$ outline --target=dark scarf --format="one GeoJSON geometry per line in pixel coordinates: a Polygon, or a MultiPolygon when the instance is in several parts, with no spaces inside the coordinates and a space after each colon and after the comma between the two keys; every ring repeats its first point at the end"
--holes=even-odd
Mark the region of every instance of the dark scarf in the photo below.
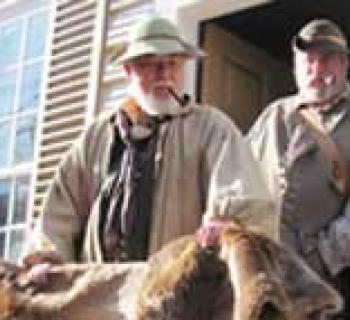
{"type": "Polygon", "coordinates": [[[124,104],[115,119],[115,140],[111,154],[108,183],[102,191],[100,235],[105,261],[123,261],[142,260],[147,259],[154,186],[154,162],[157,143],[158,129],[158,121],[143,114],[134,102],[131,100],[124,104]]]}

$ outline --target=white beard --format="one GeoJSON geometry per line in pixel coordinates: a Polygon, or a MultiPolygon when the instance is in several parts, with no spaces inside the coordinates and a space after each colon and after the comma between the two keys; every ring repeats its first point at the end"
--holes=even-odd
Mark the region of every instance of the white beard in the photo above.
{"type": "Polygon", "coordinates": [[[333,98],[339,96],[343,92],[346,80],[341,78],[340,76],[331,75],[325,75],[322,80],[324,83],[322,87],[311,87],[309,84],[309,79],[300,72],[295,71],[295,77],[297,85],[299,90],[299,94],[302,99],[304,103],[322,103],[330,100],[333,98]]]}
{"type": "Polygon", "coordinates": [[[331,86],[327,86],[323,88],[301,88],[300,90],[300,94],[302,97],[304,102],[307,103],[321,103],[329,100],[334,97],[338,95],[338,90],[335,90],[335,88],[331,86]]]}
{"type": "Polygon", "coordinates": [[[131,82],[129,86],[129,94],[133,97],[144,112],[152,116],[161,115],[170,115],[177,114],[181,108],[177,101],[171,96],[167,97],[163,99],[157,98],[152,93],[144,93],[136,82],[131,82]]]}

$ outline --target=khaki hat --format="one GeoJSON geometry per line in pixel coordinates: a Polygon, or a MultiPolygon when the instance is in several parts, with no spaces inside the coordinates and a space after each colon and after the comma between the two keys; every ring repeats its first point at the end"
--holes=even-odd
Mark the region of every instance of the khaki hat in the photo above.
{"type": "Polygon", "coordinates": [[[184,55],[190,58],[199,58],[204,56],[203,51],[186,42],[180,35],[176,26],[168,20],[164,18],[156,16],[149,17],[137,23],[130,29],[128,42],[124,47],[122,51],[119,46],[112,54],[111,61],[119,63],[124,63],[135,59],[145,55],[156,55],[179,54],[184,55]]]}
{"type": "Polygon", "coordinates": [[[304,51],[310,49],[315,49],[327,52],[339,52],[348,53],[348,49],[347,42],[346,38],[344,34],[336,24],[329,20],[325,19],[315,19],[306,24],[292,40],[292,46],[294,50],[299,50],[304,51]]]}

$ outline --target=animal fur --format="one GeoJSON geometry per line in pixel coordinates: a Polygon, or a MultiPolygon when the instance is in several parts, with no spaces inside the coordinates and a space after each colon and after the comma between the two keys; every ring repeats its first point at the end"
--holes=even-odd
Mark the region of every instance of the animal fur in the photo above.
{"type": "Polygon", "coordinates": [[[137,320],[158,320],[165,319],[173,320],[177,319],[186,320],[192,320],[199,319],[203,320],[218,319],[229,319],[227,318],[221,318],[221,314],[232,314],[233,306],[233,289],[228,277],[227,266],[219,257],[217,251],[202,250],[193,237],[185,237],[168,245],[156,255],[153,258],[150,262],[150,269],[143,286],[140,291],[138,305],[137,320]]]}
{"type": "Polygon", "coordinates": [[[198,246],[194,238],[185,238],[166,247],[150,262],[151,267],[143,288],[140,292],[138,315],[138,320],[180,320],[195,319],[208,320],[212,319],[229,320],[251,320],[274,319],[294,320],[325,319],[330,315],[339,312],[342,306],[342,301],[338,293],[323,281],[296,256],[286,248],[261,235],[240,229],[230,228],[223,233],[217,255],[198,246]]]}
{"type": "Polygon", "coordinates": [[[42,319],[59,320],[90,320],[94,319],[115,320],[212,320],[252,320],[275,319],[293,320],[326,319],[327,315],[337,312],[341,308],[342,302],[340,296],[331,287],[326,284],[297,257],[286,249],[261,235],[239,229],[231,228],[223,233],[219,246],[214,250],[203,249],[198,244],[194,236],[185,237],[171,243],[151,258],[148,263],[138,265],[124,264],[106,264],[102,265],[70,264],[52,267],[47,284],[41,287],[32,287],[28,281],[29,276],[27,271],[5,262],[0,264],[0,320],[38,320],[42,319]]]}
{"type": "MultiPolygon", "coordinates": [[[[102,264],[68,264],[52,267],[48,276],[48,282],[40,287],[31,285],[28,279],[30,273],[7,263],[1,263],[0,270],[0,301],[6,301],[6,303],[0,303],[0,320],[101,320],[114,320],[135,319],[127,315],[133,310],[125,310],[121,303],[120,292],[130,295],[142,279],[145,268],[144,264],[102,264]]],[[[128,302],[133,301],[132,296],[128,302]]]]}

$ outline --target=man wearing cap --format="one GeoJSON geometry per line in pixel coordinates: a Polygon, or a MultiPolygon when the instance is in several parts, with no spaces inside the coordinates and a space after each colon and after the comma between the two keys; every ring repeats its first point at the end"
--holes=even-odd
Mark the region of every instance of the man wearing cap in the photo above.
{"type": "Polygon", "coordinates": [[[324,278],[334,283],[336,275],[345,273],[350,264],[350,206],[347,192],[338,187],[330,159],[334,157],[335,150],[327,157],[318,136],[329,137],[339,151],[339,156],[344,164],[345,181],[350,180],[350,146],[349,142],[350,122],[350,93],[347,81],[348,59],[348,48],[345,36],[336,24],[326,19],[316,19],[306,24],[292,40],[292,46],[294,57],[294,74],[299,93],[279,99],[267,107],[251,129],[248,136],[254,154],[263,168],[271,193],[275,195],[280,207],[281,219],[281,241],[289,245],[306,260],[308,264],[324,278]],[[321,134],[315,135],[315,131],[304,118],[305,110],[322,129],[321,134]]]}
{"type": "Polygon", "coordinates": [[[25,261],[29,265],[59,257],[62,261],[142,261],[166,243],[182,235],[193,233],[203,224],[198,236],[204,245],[214,244],[221,226],[234,222],[253,226],[272,237],[276,237],[277,223],[274,207],[257,166],[239,131],[227,117],[217,109],[197,105],[183,98],[184,86],[184,65],[189,59],[202,57],[201,51],[184,41],[173,24],[164,18],[152,17],[139,22],[131,30],[125,52],[114,59],[123,66],[129,83],[128,97],[113,110],[97,119],[87,130],[64,159],[50,188],[36,235],[25,261]]]}

